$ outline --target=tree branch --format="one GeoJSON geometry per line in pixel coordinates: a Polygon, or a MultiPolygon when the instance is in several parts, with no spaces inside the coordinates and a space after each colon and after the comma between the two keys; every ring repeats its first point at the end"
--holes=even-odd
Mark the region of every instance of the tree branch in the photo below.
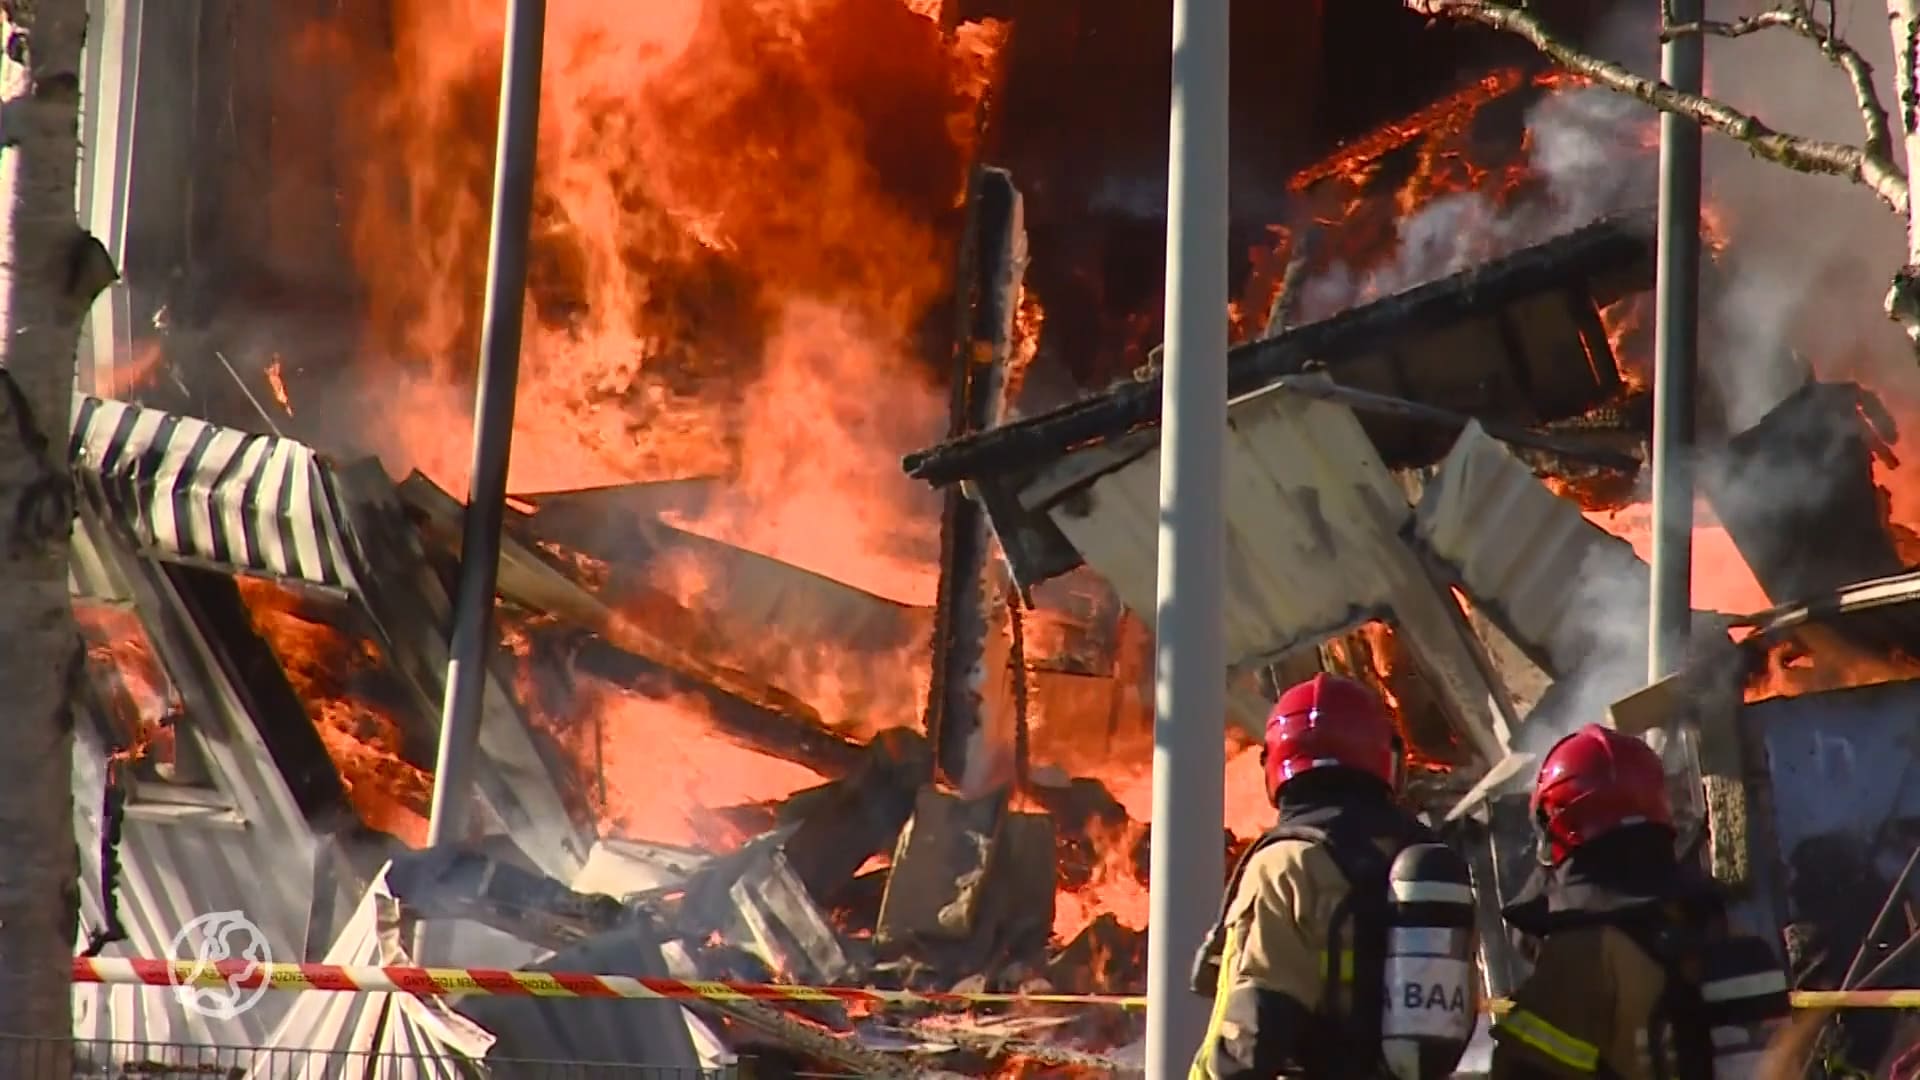
{"type": "Polygon", "coordinates": [[[1905,216],[1909,202],[1909,181],[1888,155],[1845,144],[1777,132],[1757,118],[1711,98],[1679,91],[1667,84],[1641,76],[1617,64],[1586,54],[1561,40],[1532,13],[1492,0],[1403,0],[1415,13],[1472,21],[1519,36],[1562,67],[1665,112],[1683,116],[1744,144],[1757,156],[1796,171],[1840,176],[1865,185],[1893,210],[1905,216]]]}
{"type": "Polygon", "coordinates": [[[1865,134],[1864,153],[1888,161],[1892,160],[1889,115],[1879,100],[1873,79],[1873,69],[1855,48],[1833,34],[1831,27],[1820,25],[1804,7],[1781,7],[1729,22],[1709,20],[1671,26],[1662,33],[1662,42],[1690,34],[1702,34],[1731,39],[1772,28],[1789,29],[1814,43],[1828,60],[1846,75],[1854,95],[1865,134]]]}

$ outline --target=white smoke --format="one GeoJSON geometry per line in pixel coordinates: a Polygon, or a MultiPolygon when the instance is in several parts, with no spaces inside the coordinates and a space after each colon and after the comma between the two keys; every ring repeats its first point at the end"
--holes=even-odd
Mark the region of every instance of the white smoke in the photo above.
{"type": "Polygon", "coordinates": [[[1613,214],[1652,206],[1655,193],[1653,168],[1643,148],[1647,113],[1636,103],[1603,90],[1585,89],[1548,95],[1530,110],[1527,119],[1533,172],[1540,181],[1539,193],[1503,206],[1487,191],[1465,191],[1436,198],[1399,223],[1399,246],[1392,261],[1360,269],[1338,262],[1320,271],[1304,285],[1301,311],[1309,318],[1323,318],[1357,304],[1412,288],[1514,253],[1613,214]]]}

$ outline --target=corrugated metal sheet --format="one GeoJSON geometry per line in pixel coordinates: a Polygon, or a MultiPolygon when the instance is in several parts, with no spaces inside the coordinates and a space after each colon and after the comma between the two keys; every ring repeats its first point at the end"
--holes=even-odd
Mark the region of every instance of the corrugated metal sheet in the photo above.
{"type": "Polygon", "coordinates": [[[902,604],[775,559],[673,527],[655,519],[632,516],[611,520],[584,513],[595,506],[617,504],[622,489],[602,489],[571,495],[544,496],[526,527],[533,535],[560,542],[606,560],[616,568],[612,589],[620,590],[628,573],[673,575],[675,560],[684,559],[702,581],[699,616],[723,627],[758,627],[791,641],[828,640],[871,653],[924,644],[931,629],[932,608],[902,604]]]}
{"type": "MultiPolygon", "coordinates": [[[[1452,600],[1436,588],[1413,551],[1399,537],[1414,513],[1349,408],[1274,387],[1237,400],[1230,405],[1226,479],[1227,549],[1226,643],[1230,667],[1237,672],[1375,617],[1392,615],[1476,747],[1490,762],[1501,757],[1508,723],[1487,684],[1477,646],[1452,600]]],[[[1157,431],[1132,438],[1144,451],[1126,454],[1110,443],[1070,455],[1043,473],[1023,492],[1022,503],[1045,511],[1130,608],[1151,622],[1154,616],[1159,512],[1157,431]],[[1082,486],[1090,461],[1098,471],[1082,486]]],[[[1258,731],[1265,708],[1256,695],[1233,693],[1229,708],[1240,722],[1258,731]]]]}
{"type": "MultiPolygon", "coordinates": [[[[1517,734],[1517,749],[1539,751],[1573,725],[1600,719],[1608,705],[1643,685],[1650,570],[1627,543],[1588,521],[1574,502],[1555,495],[1505,445],[1486,435],[1477,422],[1467,426],[1421,496],[1411,536],[1433,566],[1444,568],[1469,597],[1476,616],[1492,622],[1535,664],[1557,680],[1538,697],[1517,734]]],[[[1693,625],[1701,640],[1724,632],[1724,621],[1714,613],[1699,612],[1693,625]]]]}
{"type": "MultiPolygon", "coordinates": [[[[88,559],[76,563],[75,587],[135,601],[151,638],[164,625],[170,629],[159,659],[185,701],[191,726],[176,736],[206,762],[207,786],[184,790],[162,783],[140,783],[132,789],[119,846],[118,909],[128,940],[107,947],[105,955],[147,957],[184,954],[174,937],[198,917],[235,910],[258,926],[274,958],[313,959],[332,941],[362,892],[363,875],[352,869],[357,853],[346,846],[358,825],[343,802],[303,810],[211,645],[186,616],[171,582],[89,517],[78,527],[88,559]]],[[[288,995],[271,995],[239,1017],[224,1020],[188,1013],[170,994],[123,987],[79,987],[75,991],[75,1034],[98,1040],[179,1042],[231,1046],[256,1045],[269,1034],[293,1001],[288,995]]],[[[77,725],[74,758],[74,838],[80,849],[84,930],[105,922],[105,901],[99,881],[108,720],[90,715],[77,725]]],[[[497,758],[483,757],[480,780],[510,787],[497,758]]],[[[571,876],[581,861],[549,850],[537,852],[571,876]]],[[[556,780],[543,770],[538,779],[550,787],[556,780]]]]}
{"type": "MultiPolygon", "coordinates": [[[[492,1032],[498,1040],[494,1053],[501,1058],[631,1064],[659,1070],[659,1075],[695,1075],[702,1066],[685,1010],[673,1002],[476,998],[461,1003],[460,1011],[492,1032]]],[[[583,941],[534,966],[538,970],[577,971],[645,977],[671,977],[657,937],[646,925],[633,924],[583,941]]]]}
{"type": "MultiPolygon", "coordinates": [[[[174,937],[200,916],[236,910],[258,925],[275,957],[305,959],[309,941],[327,941],[335,927],[311,925],[317,909],[314,903],[316,859],[334,859],[331,842],[315,837],[271,766],[261,769],[251,755],[228,753],[220,764],[222,790],[234,796],[234,811],[166,804],[137,796],[127,810],[121,842],[118,912],[129,938],[107,948],[104,955],[139,957],[183,955],[174,937]]],[[[131,987],[80,987],[75,988],[75,1034],[90,1039],[178,1041],[206,1045],[251,1045],[267,1035],[291,1000],[272,994],[252,1010],[227,1021],[186,1012],[169,992],[131,987]]],[[[74,834],[80,850],[82,914],[85,927],[98,927],[105,919],[99,864],[106,752],[91,723],[76,724],[74,834]]],[[[346,911],[354,900],[348,884],[336,884],[335,911],[346,911]]]]}
{"type": "MultiPolygon", "coordinates": [[[[483,1058],[495,1042],[491,1034],[440,1001],[390,993],[305,993],[284,995],[291,1003],[250,1067],[245,1080],[345,1080],[364,1074],[382,1080],[462,1080],[471,1074],[460,1063],[483,1058]],[[274,1048],[316,1051],[310,1055],[274,1058],[274,1048]],[[363,1065],[350,1055],[383,1054],[377,1066],[363,1065]]],[[[322,962],[347,965],[384,965],[410,962],[398,944],[397,905],[386,888],[384,869],[365,893],[322,962]]]]}
{"type": "MultiPolygon", "coordinates": [[[[1580,581],[1597,583],[1625,605],[1646,609],[1649,570],[1627,543],[1588,522],[1575,503],[1552,494],[1527,466],[1473,422],[1466,428],[1420,498],[1414,534],[1436,556],[1454,570],[1476,608],[1488,615],[1537,663],[1557,678],[1572,672],[1594,650],[1595,606],[1576,597],[1580,581]]],[[[1630,631],[1644,632],[1637,622],[1630,631]]]]}

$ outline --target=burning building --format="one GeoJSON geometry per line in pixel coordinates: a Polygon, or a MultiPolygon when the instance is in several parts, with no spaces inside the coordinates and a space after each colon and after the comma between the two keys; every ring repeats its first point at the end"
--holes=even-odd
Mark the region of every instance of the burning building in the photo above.
{"type": "MultiPolygon", "coordinates": [[[[280,958],[404,958],[394,927],[422,919],[454,923],[458,962],[948,989],[1137,990],[1146,924],[1156,387],[1167,24],[1164,0],[729,0],[551,5],[520,411],[471,834],[457,850],[422,850],[459,540],[503,4],[474,0],[103,5],[89,74],[84,209],[126,276],[94,312],[71,448],[83,491],[73,585],[93,675],[75,770],[93,946],[155,956],[199,913],[244,910],[280,958]]],[[[1626,699],[1642,682],[1652,123],[1493,36],[1429,29],[1391,3],[1289,1],[1242,13],[1237,52],[1233,386],[1228,846],[1267,825],[1251,742],[1275,686],[1320,667],[1368,679],[1391,701],[1413,751],[1416,798],[1438,818],[1493,795],[1453,824],[1485,883],[1507,884],[1517,850],[1503,774],[1557,733],[1626,699]],[[1357,91],[1348,58],[1391,57],[1402,77],[1357,91]]],[[[1901,402],[1853,355],[1803,359],[1739,319],[1743,239],[1715,204],[1709,342],[1741,342],[1746,382],[1715,381],[1700,414],[1712,523],[1700,528],[1699,663],[1687,677],[1615,709],[1621,725],[1697,715],[1715,864],[1766,927],[1836,925],[1793,890],[1793,854],[1850,835],[1867,869],[1897,846],[1919,787],[1872,749],[1897,738],[1917,628],[1900,584],[1920,517],[1899,464],[1901,402]],[[1810,817],[1796,791],[1846,776],[1860,804],[1810,817]]],[[[631,1024],[566,1009],[278,998],[227,1022],[189,1014],[154,995],[86,989],[78,1016],[87,1033],[232,1045],[435,1046],[451,1054],[694,1063],[736,1053],[871,1074],[1125,1068],[1134,1027],[1122,1014],[877,1018],[749,1004],[635,1006],[631,1024]]],[[[1616,29],[1593,5],[1562,5],[1595,36],[1616,29]]],[[[1490,949],[1486,975],[1500,989],[1511,958],[1490,949]]]]}

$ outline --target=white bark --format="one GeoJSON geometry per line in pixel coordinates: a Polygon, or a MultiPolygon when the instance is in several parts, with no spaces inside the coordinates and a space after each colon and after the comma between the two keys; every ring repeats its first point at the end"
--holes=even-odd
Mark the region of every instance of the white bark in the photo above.
{"type": "MultiPolygon", "coordinates": [[[[1920,0],[1888,0],[1888,17],[1896,68],[1896,96],[1894,116],[1909,172],[1920,160],[1920,95],[1916,90],[1916,54],[1920,52],[1920,0]]],[[[1920,354],[1920,205],[1909,205],[1907,217],[1907,263],[1895,276],[1885,300],[1887,315],[1902,324],[1916,351],[1920,354]]]]}
{"type": "Polygon", "coordinates": [[[1892,158],[1888,114],[1874,91],[1871,70],[1862,57],[1818,20],[1806,0],[1785,0],[1766,12],[1728,23],[1709,21],[1667,28],[1666,34],[1699,33],[1732,39],[1769,29],[1787,29],[1804,36],[1846,76],[1858,106],[1865,136],[1860,147],[1776,131],[1753,115],[1703,95],[1688,94],[1577,49],[1556,34],[1520,0],[1402,0],[1406,7],[1422,14],[1476,22],[1520,36],[1560,66],[1660,110],[1690,117],[1703,127],[1745,144],[1755,155],[1797,171],[1837,175],[1864,185],[1907,222],[1908,248],[1906,263],[1895,275],[1884,302],[1888,317],[1902,324],[1920,360],[1920,202],[1910,197],[1908,172],[1920,158],[1920,91],[1916,91],[1916,66],[1920,64],[1920,0],[1886,0],[1896,65],[1897,99],[1893,116],[1903,145],[1906,171],[1892,158]]]}
{"type": "Polygon", "coordinates": [[[85,0],[9,0],[15,34],[24,33],[26,72],[10,71],[16,92],[1,111],[12,192],[6,225],[5,314],[0,320],[0,586],[0,715],[4,719],[5,779],[0,785],[0,835],[6,846],[0,861],[0,1074],[29,1080],[71,1077],[70,972],[78,918],[78,863],[72,830],[70,688],[81,660],[66,587],[72,503],[65,451],[80,318],[114,273],[105,252],[75,221],[75,195],[80,59],[86,19],[85,0]]]}

